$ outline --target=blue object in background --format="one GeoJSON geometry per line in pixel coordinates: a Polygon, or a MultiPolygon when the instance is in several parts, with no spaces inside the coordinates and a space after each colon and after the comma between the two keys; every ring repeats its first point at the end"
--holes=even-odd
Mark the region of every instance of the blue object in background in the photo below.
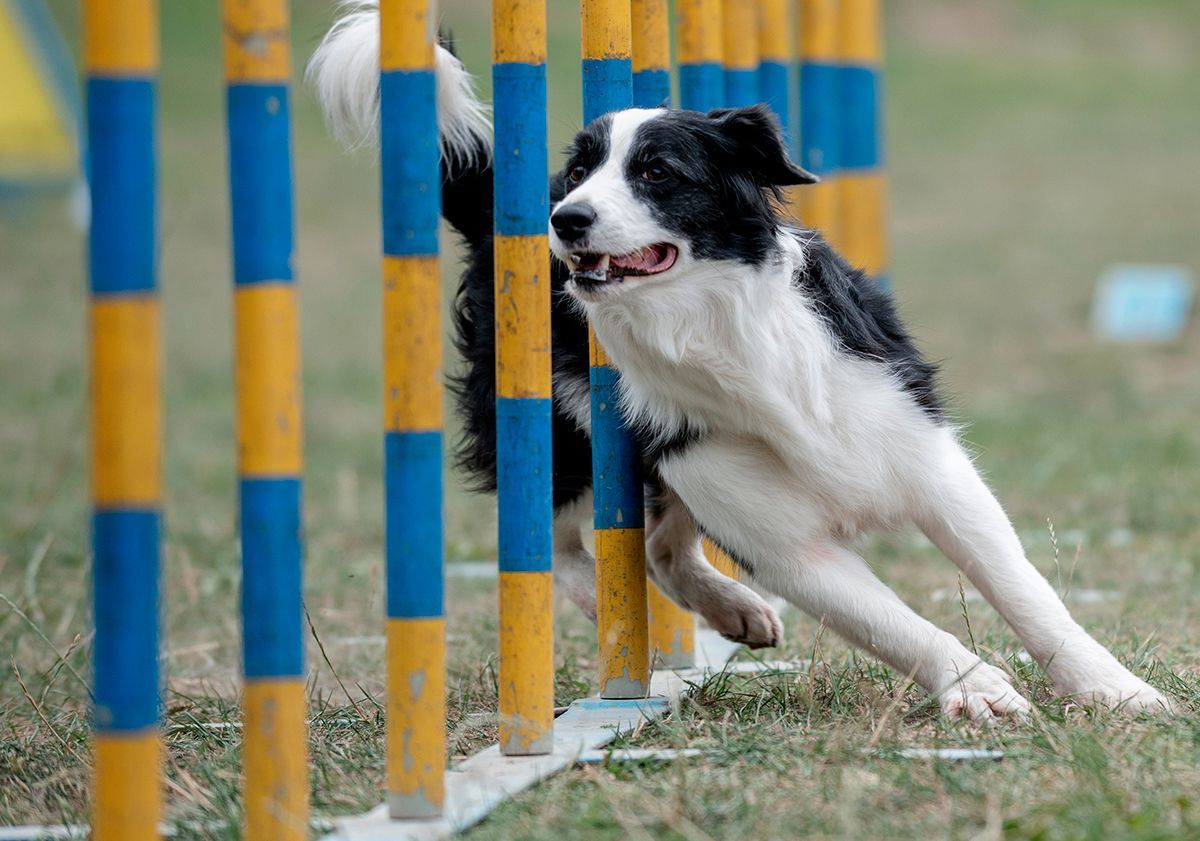
{"type": "Polygon", "coordinates": [[[1102,338],[1114,341],[1132,341],[1163,342],[1178,338],[1185,330],[1194,293],[1194,279],[1188,268],[1181,265],[1159,264],[1114,264],[1104,271],[1095,292],[1092,310],[1093,329],[1102,338]]]}

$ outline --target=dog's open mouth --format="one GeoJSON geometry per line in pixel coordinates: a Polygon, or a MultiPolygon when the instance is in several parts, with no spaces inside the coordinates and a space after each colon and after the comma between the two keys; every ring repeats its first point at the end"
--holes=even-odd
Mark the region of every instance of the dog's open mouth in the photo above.
{"type": "Polygon", "coordinates": [[[674,265],[678,255],[676,247],[667,243],[651,245],[630,254],[612,255],[582,252],[569,255],[572,279],[581,286],[597,286],[611,282],[620,282],[626,277],[640,277],[659,274],[668,270],[674,265]]]}

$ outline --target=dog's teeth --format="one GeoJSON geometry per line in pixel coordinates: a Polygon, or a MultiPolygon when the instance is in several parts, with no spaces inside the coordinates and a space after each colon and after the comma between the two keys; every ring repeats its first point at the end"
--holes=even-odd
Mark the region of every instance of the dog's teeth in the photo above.
{"type": "Polygon", "coordinates": [[[607,255],[602,255],[598,263],[596,270],[600,272],[607,272],[610,264],[610,256],[606,254],[607,255]]]}
{"type": "Polygon", "coordinates": [[[573,265],[577,267],[581,262],[581,256],[577,254],[569,254],[568,258],[573,265]]]}

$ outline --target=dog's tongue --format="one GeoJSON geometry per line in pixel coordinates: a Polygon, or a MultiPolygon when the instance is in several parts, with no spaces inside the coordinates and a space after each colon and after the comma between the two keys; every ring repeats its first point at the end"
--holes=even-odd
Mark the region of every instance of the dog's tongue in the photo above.
{"type": "Polygon", "coordinates": [[[635,271],[650,272],[657,268],[664,260],[666,256],[666,250],[657,246],[649,246],[633,254],[614,256],[610,259],[613,265],[623,269],[635,271]]]}

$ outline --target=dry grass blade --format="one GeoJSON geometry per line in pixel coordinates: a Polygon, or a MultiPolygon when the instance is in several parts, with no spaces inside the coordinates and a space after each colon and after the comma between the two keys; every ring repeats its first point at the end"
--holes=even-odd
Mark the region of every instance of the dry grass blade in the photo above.
{"type": "Polygon", "coordinates": [[[369,722],[369,720],[352,697],[330,659],[312,620],[306,602],[303,606],[305,617],[313,637],[321,654],[323,660],[329,668],[331,673],[350,704],[363,722],[369,722]]]}
{"type": "Polygon", "coordinates": [[[43,642],[50,647],[64,667],[71,673],[88,694],[89,699],[94,699],[89,684],[67,660],[65,656],[46,635],[39,626],[10,599],[4,594],[0,592],[0,600],[7,604],[11,610],[27,624],[43,642]]]}
{"type": "Polygon", "coordinates": [[[74,748],[51,723],[38,701],[33,696],[26,685],[14,657],[11,662],[13,672],[25,698],[33,709],[38,718],[71,756],[78,762],[83,762],[74,748]]]}

